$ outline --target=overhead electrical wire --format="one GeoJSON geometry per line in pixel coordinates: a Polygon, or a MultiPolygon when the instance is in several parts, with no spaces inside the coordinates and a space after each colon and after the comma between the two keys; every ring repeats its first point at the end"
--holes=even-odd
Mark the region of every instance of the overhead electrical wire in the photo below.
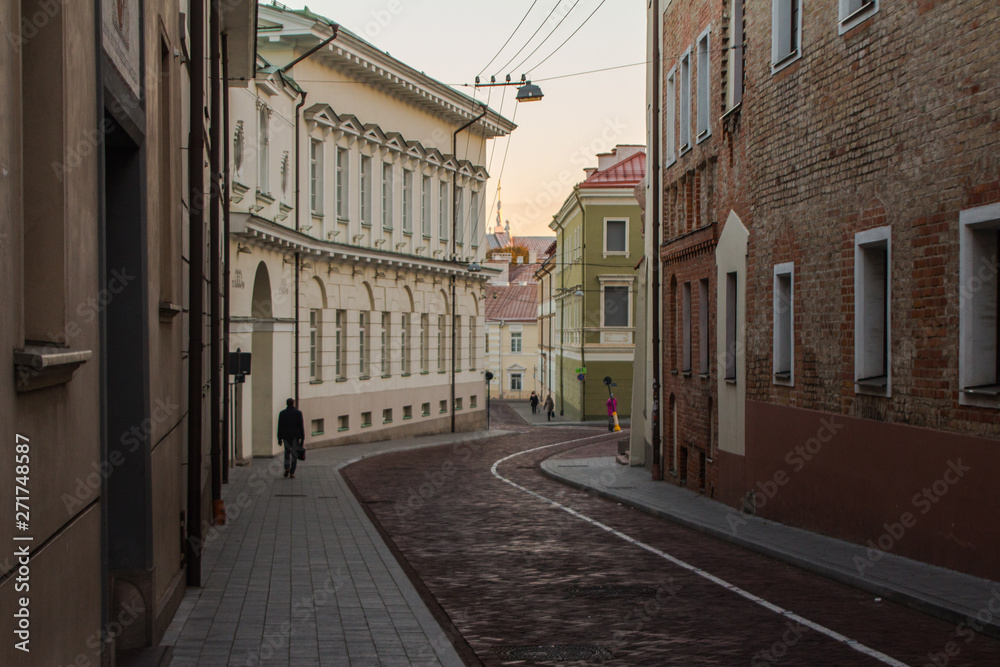
{"type": "MultiPolygon", "coordinates": [[[[575,0],[574,3],[566,13],[540,43],[524,58],[511,70],[516,71],[520,69],[523,64],[530,59],[555,32],[570,15],[573,11],[579,2],[579,0],[575,0]]],[[[575,30],[573,34],[577,34],[575,30]]]]}
{"type": "Polygon", "coordinates": [[[545,25],[562,2],[562,0],[557,0],[551,11],[525,43],[503,66],[499,68],[495,75],[500,74],[507,70],[507,68],[521,53],[530,43],[545,25]]]}
{"type": "Polygon", "coordinates": [[[488,63],[481,70],[477,75],[477,77],[482,75],[503,51],[520,28],[536,4],[538,0],[534,0],[528,10],[524,15],[518,25],[507,39],[503,45],[488,63]]]}
{"type": "MultiPolygon", "coordinates": [[[[556,53],[582,29],[603,5],[607,0],[602,0],[582,24],[571,34],[552,52],[544,59],[529,70],[529,72],[539,67],[556,53]]],[[[521,62],[516,69],[523,65],[524,61],[521,62]]]]}

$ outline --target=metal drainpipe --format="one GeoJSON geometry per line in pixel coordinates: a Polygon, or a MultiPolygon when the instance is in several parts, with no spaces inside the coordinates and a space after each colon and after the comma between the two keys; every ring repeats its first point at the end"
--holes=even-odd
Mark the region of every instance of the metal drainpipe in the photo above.
{"type": "MultiPolygon", "coordinates": [[[[586,318],[586,312],[585,308],[586,300],[586,212],[579,194],[579,186],[575,186],[573,192],[581,211],[581,225],[582,229],[581,236],[581,291],[585,292],[581,300],[581,366],[586,368],[585,356],[586,334],[584,323],[586,318]]],[[[584,374],[584,380],[581,381],[581,420],[586,422],[586,374],[584,374]]]]}
{"type": "Polygon", "coordinates": [[[190,33],[191,43],[189,67],[190,89],[189,111],[190,133],[188,144],[189,230],[189,331],[187,484],[186,545],[187,585],[194,587],[201,587],[201,549],[195,546],[202,544],[201,479],[202,455],[203,308],[204,218],[203,164],[205,143],[204,130],[204,0],[190,0],[190,33]]]}
{"type": "MultiPolygon", "coordinates": [[[[452,273],[450,281],[451,287],[451,380],[450,384],[451,412],[451,432],[456,432],[456,418],[455,405],[456,383],[457,315],[456,290],[456,274],[452,273]]],[[[457,263],[456,253],[457,233],[457,171],[452,174],[452,217],[451,256],[452,263],[457,263]]],[[[480,115],[467,122],[453,133],[452,154],[457,159],[457,135],[487,115],[487,109],[486,105],[481,105],[482,111],[480,115]]]]}
{"type": "Polygon", "coordinates": [[[662,479],[662,463],[660,459],[660,450],[662,446],[660,403],[661,354],[660,293],[660,259],[659,255],[660,235],[660,98],[660,46],[659,0],[652,0],[655,34],[653,35],[651,123],[652,153],[650,182],[652,189],[651,211],[647,212],[647,219],[651,219],[652,253],[651,271],[652,305],[651,303],[653,380],[652,387],[653,406],[652,413],[652,479],[662,479]]]}
{"type": "Polygon", "coordinates": [[[221,191],[220,174],[221,152],[221,120],[220,115],[222,107],[221,69],[221,24],[217,0],[211,0],[210,15],[210,98],[211,102],[210,193],[210,276],[210,314],[211,326],[210,365],[211,483],[214,516],[225,515],[222,497],[222,404],[223,384],[221,344],[222,336],[222,309],[220,289],[221,271],[220,233],[221,229],[221,191]]]}
{"type": "Polygon", "coordinates": [[[222,61],[222,78],[226,87],[222,99],[223,129],[222,133],[223,165],[222,195],[223,205],[222,239],[223,263],[223,344],[223,406],[222,439],[223,452],[222,483],[228,483],[229,479],[231,430],[229,417],[231,405],[228,378],[227,362],[230,343],[230,193],[229,97],[228,92],[228,35],[224,34],[221,37],[222,61]]]}
{"type": "MultiPolygon", "coordinates": [[[[564,394],[564,374],[563,370],[564,358],[564,338],[563,334],[565,325],[565,307],[561,300],[559,303],[560,317],[560,343],[559,384],[560,416],[564,415],[564,407],[565,403],[564,394]]],[[[559,272],[561,285],[559,289],[561,299],[564,299],[565,287],[565,278],[564,273],[565,259],[565,248],[560,251],[561,244],[558,241],[558,233],[562,231],[565,238],[563,225],[557,221],[554,215],[554,221],[559,229],[557,233],[557,252],[559,255],[559,272]]]]}

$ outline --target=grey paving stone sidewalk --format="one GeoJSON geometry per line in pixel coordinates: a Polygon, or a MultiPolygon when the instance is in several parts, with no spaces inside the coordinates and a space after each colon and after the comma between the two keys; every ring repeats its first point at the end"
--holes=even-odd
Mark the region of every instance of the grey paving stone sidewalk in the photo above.
{"type": "Polygon", "coordinates": [[[652,481],[648,470],[619,464],[611,457],[573,459],[557,458],[542,462],[542,471],[556,479],[803,568],[957,624],[967,623],[994,637],[1000,636],[1000,583],[983,579],[760,518],[739,513],[734,509],[697,493],[668,483],[652,481]]]}
{"type": "Polygon", "coordinates": [[[207,531],[202,567],[203,588],[189,589],[161,644],[173,646],[172,667],[231,665],[462,665],[462,661],[343,480],[339,468],[355,460],[375,454],[503,435],[504,431],[440,435],[309,451],[293,479],[284,478],[282,458],[253,460],[252,465],[232,469],[223,493],[230,521],[207,531]]]}

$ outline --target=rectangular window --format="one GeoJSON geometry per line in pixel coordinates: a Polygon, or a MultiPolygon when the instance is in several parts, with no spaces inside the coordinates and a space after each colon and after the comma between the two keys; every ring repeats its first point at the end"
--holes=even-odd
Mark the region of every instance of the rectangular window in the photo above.
{"type": "Polygon", "coordinates": [[[738,343],[737,332],[737,323],[738,275],[735,271],[726,274],[726,309],[725,313],[726,329],[726,372],[725,379],[729,381],[737,381],[737,347],[738,343]]]}
{"type": "Polygon", "coordinates": [[[731,45],[727,55],[729,60],[727,89],[729,104],[728,108],[732,108],[741,103],[744,86],[744,4],[744,0],[731,0],[731,7],[730,11],[731,23],[730,27],[731,45]]]}
{"type": "Polygon", "coordinates": [[[385,230],[392,230],[393,226],[393,212],[392,208],[393,186],[393,168],[391,163],[383,163],[382,172],[381,197],[382,211],[382,228],[385,230]]]}
{"type": "Polygon", "coordinates": [[[890,303],[891,272],[890,251],[891,227],[884,227],[855,234],[855,374],[856,390],[890,395],[890,345],[891,338],[890,303]]]}
{"type": "Polygon", "coordinates": [[[690,148],[691,114],[691,57],[690,50],[681,57],[680,66],[680,108],[679,119],[680,123],[679,134],[680,150],[682,153],[690,148]]]}
{"type": "Polygon", "coordinates": [[[335,317],[335,354],[336,376],[339,380],[346,377],[346,310],[337,310],[335,317]]]}
{"type": "Polygon", "coordinates": [[[412,406],[408,405],[403,407],[403,419],[405,420],[412,419],[412,406]]]}
{"type": "Polygon", "coordinates": [[[403,233],[408,235],[412,234],[413,228],[412,222],[413,210],[413,171],[408,169],[403,169],[403,176],[402,203],[402,217],[403,233]]]}
{"type": "Polygon", "coordinates": [[[522,373],[509,373],[509,389],[512,391],[521,391],[522,387],[522,373]]]}
{"type": "Polygon", "coordinates": [[[793,362],[794,358],[793,343],[794,310],[793,301],[793,263],[785,263],[774,266],[773,297],[773,375],[775,384],[793,385],[793,362]]]}
{"type": "Polygon", "coordinates": [[[609,285],[604,285],[603,290],[604,320],[603,327],[629,327],[629,287],[621,285],[617,286],[609,285]]]}
{"type": "Polygon", "coordinates": [[[470,397],[470,408],[476,408],[478,405],[477,399],[477,395],[473,395],[471,396],[470,397]]]}
{"type": "Polygon", "coordinates": [[[461,370],[462,364],[462,355],[461,338],[457,335],[461,330],[461,316],[456,315],[451,326],[455,327],[455,331],[456,335],[454,343],[455,365],[456,370],[461,370]]]}
{"type": "Polygon", "coordinates": [[[265,107],[261,107],[259,114],[258,139],[258,188],[260,192],[266,194],[270,192],[269,183],[270,162],[269,155],[269,150],[270,146],[269,137],[269,119],[270,111],[265,107]]]}
{"type": "Polygon", "coordinates": [[[429,176],[422,176],[421,201],[421,232],[423,237],[428,239],[431,238],[431,209],[432,187],[432,182],[429,176]]]}
{"type": "Polygon", "coordinates": [[[479,247],[479,233],[480,203],[479,205],[480,197],[478,191],[472,191],[470,199],[470,243],[473,248],[479,247]]]}
{"type": "Polygon", "coordinates": [[[348,207],[349,177],[349,153],[347,149],[338,147],[336,152],[337,168],[336,181],[337,215],[339,219],[347,220],[349,216],[348,207]]]}
{"type": "Polygon", "coordinates": [[[670,165],[676,158],[676,137],[677,73],[675,65],[667,74],[665,92],[664,125],[663,130],[665,137],[664,163],[670,165]]]}
{"type": "Polygon", "coordinates": [[[682,286],[682,372],[690,375],[692,364],[692,290],[690,282],[685,282],[682,286]]]}
{"type": "Polygon", "coordinates": [[[455,399],[455,411],[459,411],[463,409],[463,400],[460,396],[455,399]]]}
{"type": "Polygon", "coordinates": [[[322,435],[325,431],[325,419],[315,419],[311,421],[312,436],[322,435]]]}
{"type": "Polygon", "coordinates": [[[708,279],[701,279],[699,282],[699,318],[698,329],[699,351],[699,372],[704,375],[710,374],[709,355],[709,283],[708,279]]]}
{"type": "Polygon", "coordinates": [[[429,316],[422,313],[420,327],[420,373],[429,373],[429,316]]]}
{"type": "Polygon", "coordinates": [[[605,220],[605,243],[604,256],[616,254],[623,255],[628,255],[628,220],[605,220]]]}
{"type": "Polygon", "coordinates": [[[400,344],[401,352],[401,372],[405,375],[409,375],[411,371],[411,366],[410,362],[411,356],[410,352],[411,340],[410,329],[411,313],[401,313],[401,320],[400,344]]]}
{"type": "Polygon", "coordinates": [[[349,430],[349,415],[339,415],[338,418],[338,432],[341,432],[349,430]]]}
{"type": "Polygon", "coordinates": [[[310,143],[310,198],[311,210],[314,215],[322,215],[323,211],[323,141],[313,139],[310,143]]]}
{"type": "Polygon", "coordinates": [[[321,380],[321,311],[318,309],[310,309],[309,337],[309,356],[310,380],[314,382],[321,380]]]}
{"type": "Polygon", "coordinates": [[[775,71],[788,64],[800,55],[801,4],[801,0],[772,0],[772,71],[775,71]]]}
{"type": "Polygon", "coordinates": [[[697,103],[696,107],[697,117],[697,138],[699,142],[711,135],[710,122],[710,46],[710,33],[707,28],[699,38],[697,44],[697,103]]]}
{"type": "Polygon", "coordinates": [[[510,335],[510,351],[513,353],[520,353],[522,350],[522,332],[512,332],[510,335]]]}
{"type": "Polygon", "coordinates": [[[372,189],[372,161],[371,157],[362,155],[361,157],[360,190],[359,201],[361,224],[364,226],[371,226],[372,189]]]}
{"type": "Polygon", "coordinates": [[[441,400],[439,403],[439,411],[440,413],[444,413],[448,412],[447,401],[448,400],[441,400]]]}
{"type": "Polygon", "coordinates": [[[425,416],[430,416],[430,402],[426,402],[421,404],[421,410],[422,416],[427,417],[425,416]]]}
{"type": "Polygon", "coordinates": [[[879,0],[839,0],[839,34],[843,34],[869,18],[877,12],[879,8],[879,0]]]}
{"type": "Polygon", "coordinates": [[[391,316],[389,312],[383,312],[381,318],[381,376],[386,377],[390,375],[390,368],[389,345],[391,330],[391,316]]]}
{"type": "Polygon", "coordinates": [[[442,373],[446,371],[445,345],[446,325],[444,315],[438,315],[438,337],[437,341],[438,371],[442,373]]]}
{"type": "Polygon", "coordinates": [[[464,240],[464,233],[463,229],[464,223],[464,188],[456,188],[455,199],[455,215],[456,219],[455,226],[455,239],[457,244],[462,245],[464,240]]]}
{"type": "Polygon", "coordinates": [[[1000,407],[1000,310],[1000,285],[998,281],[998,258],[1000,254],[1000,203],[960,211],[960,333],[959,368],[961,393],[959,402],[995,408],[1000,407]]]}
{"type": "Polygon", "coordinates": [[[476,335],[476,329],[475,316],[469,316],[469,339],[470,361],[469,365],[471,370],[476,370],[477,364],[476,335]]]}
{"type": "Polygon", "coordinates": [[[362,413],[361,418],[362,423],[361,426],[363,428],[372,426],[372,413],[369,411],[362,413]]]}
{"type": "Polygon", "coordinates": [[[359,374],[361,378],[365,378],[369,377],[369,357],[368,322],[369,318],[367,312],[361,311],[359,315],[359,374]]]}
{"type": "Polygon", "coordinates": [[[393,420],[393,412],[391,408],[383,409],[383,424],[391,423],[393,420]]]}
{"type": "Polygon", "coordinates": [[[448,184],[442,181],[439,185],[439,200],[438,204],[439,216],[439,240],[443,242],[449,238],[448,229],[449,212],[448,199],[448,184]]]}

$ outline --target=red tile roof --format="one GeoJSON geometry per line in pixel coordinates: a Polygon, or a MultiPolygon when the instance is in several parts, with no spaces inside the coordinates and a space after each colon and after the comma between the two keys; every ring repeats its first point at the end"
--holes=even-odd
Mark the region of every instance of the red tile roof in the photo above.
{"type": "Polygon", "coordinates": [[[485,312],[487,321],[536,321],[537,315],[538,285],[524,285],[495,286],[487,285],[485,299],[485,312]]]}
{"type": "Polygon", "coordinates": [[[644,177],[646,169],[646,154],[641,152],[632,155],[602,171],[598,171],[592,174],[580,184],[579,188],[598,188],[633,187],[644,177]]]}

